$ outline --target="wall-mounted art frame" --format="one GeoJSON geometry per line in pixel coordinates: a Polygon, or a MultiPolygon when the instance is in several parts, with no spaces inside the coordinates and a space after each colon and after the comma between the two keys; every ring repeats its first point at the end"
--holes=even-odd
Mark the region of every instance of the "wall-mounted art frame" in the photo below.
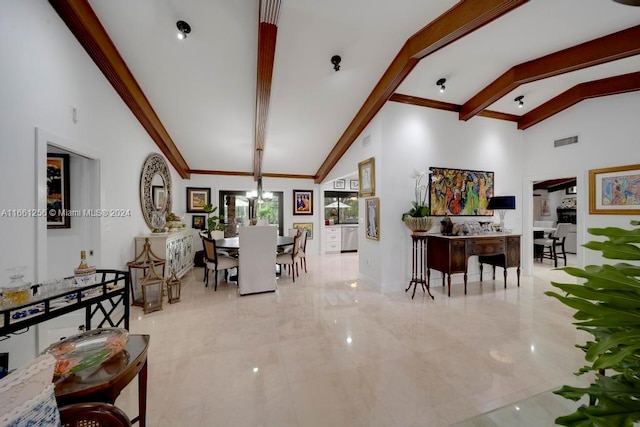
{"type": "Polygon", "coordinates": [[[308,240],[313,240],[313,223],[309,222],[310,223],[293,223],[293,228],[300,230],[306,231],[308,240]]]}
{"type": "Polygon", "coordinates": [[[372,157],[363,161],[359,162],[358,166],[359,188],[359,197],[375,196],[375,159],[376,158],[372,157]]]}
{"type": "Polygon", "coordinates": [[[577,186],[572,186],[565,189],[565,194],[570,195],[577,195],[577,186]]]}
{"type": "Polygon", "coordinates": [[[338,179],[333,182],[333,188],[336,189],[345,189],[346,187],[346,183],[345,179],[338,179]]]}
{"type": "Polygon", "coordinates": [[[640,164],[629,165],[589,170],[589,214],[640,215],[640,164]]]}
{"type": "Polygon", "coordinates": [[[293,190],[293,215],[313,215],[313,190],[293,190]]]}
{"type": "Polygon", "coordinates": [[[60,228],[71,228],[69,211],[70,209],[70,189],[69,166],[69,154],[47,153],[47,160],[47,228],[51,229],[60,228]]]}
{"type": "Polygon", "coordinates": [[[543,198],[542,197],[540,207],[541,205],[541,216],[550,216],[551,214],[550,202],[548,198],[543,198]]]}
{"type": "Polygon", "coordinates": [[[186,193],[187,213],[200,213],[204,212],[204,209],[207,204],[211,203],[211,188],[193,187],[186,187],[186,193]]]}
{"type": "Polygon", "coordinates": [[[206,228],[206,215],[193,215],[192,218],[192,228],[194,229],[201,230],[205,230],[206,228]]]}
{"type": "Polygon", "coordinates": [[[488,201],[494,195],[494,172],[460,169],[454,169],[435,167],[431,167],[431,180],[429,188],[430,214],[434,216],[492,216],[494,211],[487,209],[488,201]]]}
{"type": "Polygon", "coordinates": [[[368,239],[375,240],[379,240],[380,236],[380,205],[379,198],[366,198],[365,201],[365,205],[366,213],[365,211],[366,237],[368,239]]]}
{"type": "Polygon", "coordinates": [[[350,180],[350,189],[353,190],[359,190],[359,180],[350,180]]]}

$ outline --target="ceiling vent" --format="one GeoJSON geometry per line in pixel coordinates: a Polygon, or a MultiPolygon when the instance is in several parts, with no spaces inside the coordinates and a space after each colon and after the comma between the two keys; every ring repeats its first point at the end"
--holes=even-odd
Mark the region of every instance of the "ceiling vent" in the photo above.
{"type": "Polygon", "coordinates": [[[578,143],[578,136],[576,135],[577,136],[573,136],[556,140],[554,142],[554,146],[555,148],[572,144],[578,143]]]}
{"type": "Polygon", "coordinates": [[[362,141],[362,145],[365,146],[369,145],[371,141],[371,137],[372,136],[368,135],[364,137],[362,141]]]}

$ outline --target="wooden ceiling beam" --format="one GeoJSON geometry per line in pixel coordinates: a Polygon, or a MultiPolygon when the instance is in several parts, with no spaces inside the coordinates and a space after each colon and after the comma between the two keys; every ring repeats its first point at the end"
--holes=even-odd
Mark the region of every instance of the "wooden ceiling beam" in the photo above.
{"type": "Polygon", "coordinates": [[[260,0],[259,4],[260,12],[258,26],[257,73],[256,93],[254,171],[254,178],[257,179],[261,177],[262,173],[262,156],[265,145],[267,120],[268,116],[277,36],[277,24],[280,8],[280,0],[260,0]]]}
{"type": "MultiPolygon", "coordinates": [[[[218,170],[207,170],[191,169],[189,172],[192,174],[206,175],[229,176],[241,176],[252,177],[254,176],[253,172],[220,171],[218,170]]],[[[314,180],[316,176],[310,175],[295,174],[275,173],[263,173],[262,177],[276,178],[295,179],[301,179],[314,180]]]]}
{"type": "Polygon", "coordinates": [[[527,0],[463,0],[408,39],[391,63],[344,132],[318,170],[316,174],[316,183],[322,182],[344,154],[410,72],[420,60],[441,48],[463,37],[490,22],[529,1],[527,0]]]}
{"type": "Polygon", "coordinates": [[[636,72],[623,75],[611,77],[579,84],[523,115],[518,122],[518,129],[524,130],[574,105],[583,100],[598,97],[618,94],[640,90],[640,72],[636,72]]]}
{"type": "Polygon", "coordinates": [[[466,102],[463,105],[459,115],[460,120],[468,120],[493,103],[521,85],[542,79],[602,64],[640,54],[640,25],[630,28],[583,43],[515,66],[499,77],[466,102]]]}
{"type": "Polygon", "coordinates": [[[189,178],[189,167],[140,87],[94,12],[87,0],[49,0],[49,2],[110,83],[180,176],[185,179],[189,178]]]}
{"type": "MultiPolygon", "coordinates": [[[[454,112],[459,112],[461,108],[461,105],[441,101],[394,93],[389,99],[389,101],[437,109],[454,112]]],[[[485,110],[478,114],[478,115],[490,118],[516,122],[520,119],[520,116],[488,110],[485,110]]]]}

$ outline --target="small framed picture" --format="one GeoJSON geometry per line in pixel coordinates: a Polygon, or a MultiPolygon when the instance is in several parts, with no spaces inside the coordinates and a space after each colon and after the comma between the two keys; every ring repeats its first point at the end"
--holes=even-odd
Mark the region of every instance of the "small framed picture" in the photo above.
{"type": "Polygon", "coordinates": [[[165,190],[164,186],[160,185],[152,185],[152,199],[153,205],[156,210],[162,210],[165,206],[166,199],[165,198],[165,190]]]}
{"type": "Polygon", "coordinates": [[[313,215],[313,190],[293,190],[293,215],[313,215]]]}
{"type": "Polygon", "coordinates": [[[379,240],[380,234],[379,209],[379,198],[365,198],[366,213],[366,238],[374,240],[379,240]]]}
{"type": "Polygon", "coordinates": [[[206,216],[204,215],[193,215],[192,218],[192,227],[193,229],[204,230],[206,227],[206,216]]]}
{"type": "Polygon", "coordinates": [[[374,196],[375,194],[375,163],[373,157],[358,163],[359,189],[359,197],[374,196]]]}
{"type": "Polygon", "coordinates": [[[565,191],[567,195],[576,195],[577,193],[577,186],[573,186],[571,187],[567,187],[565,191]]]}
{"type": "Polygon", "coordinates": [[[293,228],[300,230],[306,231],[308,240],[312,240],[313,238],[313,223],[293,223],[293,228]]]}
{"type": "Polygon", "coordinates": [[[346,185],[346,183],[344,179],[339,179],[334,181],[333,186],[334,189],[345,189],[346,185]]]}
{"type": "Polygon", "coordinates": [[[206,188],[186,187],[187,197],[187,213],[199,213],[203,212],[206,205],[210,203],[211,195],[211,188],[206,188]]]}
{"type": "Polygon", "coordinates": [[[47,180],[47,228],[71,228],[70,221],[70,216],[67,212],[70,208],[70,192],[69,169],[69,155],[65,154],[57,154],[47,153],[47,168],[46,172],[47,180]]]}
{"type": "Polygon", "coordinates": [[[350,189],[353,190],[359,190],[359,181],[357,180],[350,180],[350,189]]]}

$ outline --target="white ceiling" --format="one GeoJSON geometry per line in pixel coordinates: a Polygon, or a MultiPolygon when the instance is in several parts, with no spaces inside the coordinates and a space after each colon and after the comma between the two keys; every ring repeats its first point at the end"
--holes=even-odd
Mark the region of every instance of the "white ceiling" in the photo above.
{"type": "MultiPolygon", "coordinates": [[[[258,0],[88,0],[92,7],[191,169],[253,172],[258,0]],[[193,30],[185,41],[176,39],[177,20],[186,20],[193,30]]],[[[323,0],[282,0],[262,172],[267,173],[314,175],[406,40],[412,35],[457,3],[453,0],[323,0]],[[342,56],[341,71],[334,72],[330,59],[335,53],[342,56]]],[[[625,6],[609,0],[532,0],[515,10],[423,59],[395,92],[403,94],[462,104],[514,65],[640,24],[640,7],[625,6]],[[440,93],[435,83],[441,76],[447,79],[447,92],[440,93]]],[[[489,109],[511,114],[523,114],[579,83],[640,70],[640,55],[524,85],[491,105],[489,109]],[[512,99],[525,94],[525,107],[519,110],[512,99]]]]}

